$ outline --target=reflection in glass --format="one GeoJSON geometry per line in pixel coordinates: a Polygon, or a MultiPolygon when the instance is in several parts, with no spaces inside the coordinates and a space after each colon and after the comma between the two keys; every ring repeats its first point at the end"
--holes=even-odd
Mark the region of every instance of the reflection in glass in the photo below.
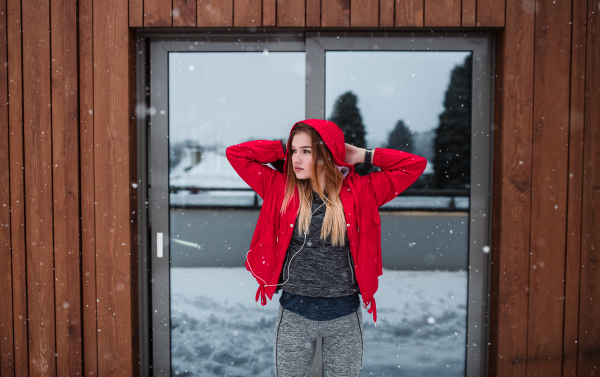
{"type": "MultiPolygon", "coordinates": [[[[445,195],[460,197],[468,196],[470,185],[470,139],[471,117],[472,53],[466,52],[342,51],[327,51],[326,56],[326,116],[343,129],[347,142],[360,147],[382,147],[402,150],[425,157],[428,161],[427,169],[411,189],[429,189],[430,195],[436,190],[445,190],[445,195]]],[[[368,173],[361,164],[356,171],[361,175],[368,173]]],[[[379,170],[372,166],[371,171],[379,170]]]]}
{"type": "Polygon", "coordinates": [[[255,304],[256,281],[244,266],[246,252],[256,224],[262,201],[234,171],[224,155],[228,145],[255,139],[287,139],[291,126],[305,116],[305,52],[270,52],[169,53],[169,133],[170,243],[171,371],[173,376],[273,376],[273,360],[272,333],[279,302],[262,307],[255,304]]]}
{"type": "Polygon", "coordinates": [[[287,139],[291,126],[305,116],[305,57],[303,52],[239,52],[169,53],[169,167],[170,205],[199,207],[230,206],[252,206],[261,204],[247,185],[235,172],[225,157],[225,148],[229,145],[257,139],[287,139]]]}
{"type": "MultiPolygon", "coordinates": [[[[471,53],[463,52],[330,51],[326,53],[326,115],[345,131],[347,141],[359,146],[396,148],[426,157],[429,163],[424,175],[404,194],[384,205],[381,214],[383,270],[377,294],[378,328],[374,328],[371,315],[363,311],[365,335],[364,375],[389,376],[439,376],[464,375],[466,329],[470,167],[471,53]]],[[[188,53],[169,53],[169,126],[171,341],[172,375],[201,376],[225,375],[248,376],[273,376],[272,334],[279,303],[277,294],[266,306],[255,306],[256,281],[244,267],[245,254],[258,218],[258,209],[262,202],[234,171],[225,157],[226,145],[257,139],[286,139],[293,124],[305,115],[305,52],[188,53]]],[[[367,174],[361,163],[356,171],[367,174]]]]}
{"type": "MultiPolygon", "coordinates": [[[[343,129],[347,142],[360,147],[397,149],[425,157],[428,161],[427,169],[417,182],[398,197],[381,207],[382,251],[383,275],[379,277],[379,288],[376,294],[378,314],[378,328],[374,327],[371,315],[364,311],[365,345],[362,374],[381,376],[465,376],[467,296],[470,166],[471,94],[472,56],[471,52],[395,51],[326,51],[326,116],[343,129]]],[[[379,170],[376,166],[367,171],[360,163],[356,171],[362,175],[379,170]]]]}

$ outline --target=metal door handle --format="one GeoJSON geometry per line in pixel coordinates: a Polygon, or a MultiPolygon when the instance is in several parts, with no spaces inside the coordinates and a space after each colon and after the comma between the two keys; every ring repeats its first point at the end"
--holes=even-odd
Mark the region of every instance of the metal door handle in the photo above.
{"type": "Polygon", "coordinates": [[[159,232],[158,234],[157,232],[157,256],[158,258],[162,258],[163,256],[163,233],[159,232]]]}

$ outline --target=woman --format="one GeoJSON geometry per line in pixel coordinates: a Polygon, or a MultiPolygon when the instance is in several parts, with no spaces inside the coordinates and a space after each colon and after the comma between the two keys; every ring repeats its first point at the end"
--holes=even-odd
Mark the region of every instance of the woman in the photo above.
{"type": "Polygon", "coordinates": [[[390,201],[416,181],[425,168],[426,160],[410,153],[378,147],[373,151],[346,144],[342,130],[332,122],[318,119],[308,119],[293,124],[286,147],[281,141],[255,140],[227,147],[227,158],[240,176],[264,200],[246,259],[246,269],[251,272],[259,284],[255,300],[260,296],[263,307],[278,289],[283,290],[274,331],[274,352],[276,377],[309,376],[317,338],[323,337],[324,376],[360,376],[364,346],[362,316],[359,294],[376,324],[375,294],[381,273],[381,233],[378,207],[390,201]],[[354,172],[354,165],[361,162],[371,163],[382,170],[362,177],[354,172]],[[285,160],[282,173],[263,165],[285,160]]]}

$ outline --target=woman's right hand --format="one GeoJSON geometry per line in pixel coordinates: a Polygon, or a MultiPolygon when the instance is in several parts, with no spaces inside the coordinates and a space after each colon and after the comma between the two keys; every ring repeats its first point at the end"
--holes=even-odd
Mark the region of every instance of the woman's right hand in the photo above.
{"type": "Polygon", "coordinates": [[[346,154],[344,162],[349,163],[347,164],[355,165],[359,163],[364,163],[366,150],[365,148],[360,148],[347,143],[345,143],[346,154]]]}

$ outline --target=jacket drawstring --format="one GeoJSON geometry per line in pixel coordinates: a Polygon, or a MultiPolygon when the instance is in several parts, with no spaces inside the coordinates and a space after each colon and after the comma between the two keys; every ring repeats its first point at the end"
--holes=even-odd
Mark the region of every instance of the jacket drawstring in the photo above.
{"type": "Polygon", "coordinates": [[[261,301],[261,305],[264,306],[267,304],[267,301],[264,286],[264,285],[260,284],[258,288],[256,294],[255,298],[255,302],[258,302],[259,296],[260,294],[261,301]]]}
{"type": "MultiPolygon", "coordinates": [[[[371,298],[370,307],[368,310],[369,315],[370,313],[371,315],[372,312],[375,324],[376,328],[377,326],[377,319],[376,302],[374,296],[371,298]]],[[[368,305],[369,304],[364,304],[365,309],[368,305]]]]}

